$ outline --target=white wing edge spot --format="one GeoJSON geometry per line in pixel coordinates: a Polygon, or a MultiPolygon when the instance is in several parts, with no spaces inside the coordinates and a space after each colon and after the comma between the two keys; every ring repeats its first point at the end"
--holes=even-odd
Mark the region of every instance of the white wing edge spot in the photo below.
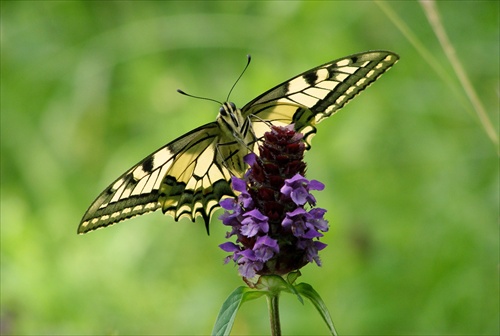
{"type": "Polygon", "coordinates": [[[383,60],[391,63],[393,62],[397,59],[394,55],[389,55],[383,60]]]}
{"type": "Polygon", "coordinates": [[[154,203],[149,203],[144,206],[145,211],[146,209],[150,210],[148,209],[152,209],[154,210],[157,204],[158,203],[156,203],[152,202],[154,203]]]}
{"type": "Polygon", "coordinates": [[[355,85],[359,87],[365,85],[366,85],[367,79],[368,78],[362,78],[356,82],[355,85]]]}
{"type": "Polygon", "coordinates": [[[373,70],[371,70],[366,74],[366,78],[370,78],[374,76],[375,72],[375,70],[371,69],[373,70]]]}
{"type": "Polygon", "coordinates": [[[345,95],[341,95],[340,98],[339,96],[335,102],[336,104],[341,105],[346,101],[347,95],[343,94],[345,95]]]}
{"type": "Polygon", "coordinates": [[[339,105],[333,104],[331,105],[326,109],[324,113],[327,115],[339,107],[337,106],[339,105]]]}
{"type": "Polygon", "coordinates": [[[356,86],[352,86],[350,87],[345,91],[346,95],[352,95],[352,94],[357,88],[356,86]]]}

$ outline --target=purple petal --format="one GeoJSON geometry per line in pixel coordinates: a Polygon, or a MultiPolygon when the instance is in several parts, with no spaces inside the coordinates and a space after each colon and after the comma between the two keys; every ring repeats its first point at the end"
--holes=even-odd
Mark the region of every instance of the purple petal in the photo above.
{"type": "Polygon", "coordinates": [[[301,238],[308,239],[318,238],[324,236],[324,235],[314,229],[309,229],[305,234],[301,236],[301,238]]]}
{"type": "Polygon", "coordinates": [[[304,221],[304,218],[309,215],[303,208],[299,207],[291,212],[286,213],[285,219],[282,222],[282,226],[285,228],[290,228],[294,236],[299,237],[303,235],[306,229],[306,225],[304,221]]]}
{"type": "Polygon", "coordinates": [[[255,254],[253,250],[251,249],[246,249],[242,251],[241,250],[240,254],[242,257],[240,260],[244,262],[247,260],[254,261],[256,260],[255,254]]]}
{"type": "Polygon", "coordinates": [[[244,160],[245,164],[246,163],[250,166],[254,165],[256,163],[257,157],[255,153],[250,153],[246,155],[243,160],[244,160]]]}
{"type": "Polygon", "coordinates": [[[259,224],[250,220],[245,223],[242,220],[242,226],[240,229],[240,233],[244,236],[248,237],[252,237],[258,234],[260,229],[260,228],[259,224]]]}
{"type": "Polygon", "coordinates": [[[241,192],[246,192],[247,188],[247,185],[245,181],[234,176],[233,176],[231,180],[233,190],[241,192]]]}
{"type": "Polygon", "coordinates": [[[301,184],[305,182],[307,183],[308,180],[303,176],[298,173],[297,174],[292,177],[292,178],[285,180],[285,184],[286,183],[290,185],[299,183],[301,184]]]}
{"type": "Polygon", "coordinates": [[[306,257],[309,262],[316,262],[317,265],[321,266],[321,262],[317,252],[323,249],[327,246],[327,245],[318,241],[304,240],[298,243],[299,248],[304,249],[306,252],[306,257]]]}
{"type": "Polygon", "coordinates": [[[289,211],[286,215],[290,217],[294,217],[299,216],[306,214],[307,214],[307,211],[304,209],[300,207],[299,207],[294,210],[290,212],[289,211]]]}
{"type": "Polygon", "coordinates": [[[237,203],[234,198],[225,198],[219,202],[219,204],[222,208],[226,210],[230,210],[234,211],[236,209],[237,205],[237,203]]]}
{"type": "Polygon", "coordinates": [[[316,204],[316,200],[314,196],[313,195],[309,193],[307,197],[306,198],[307,202],[312,206],[314,206],[316,204]]]}
{"type": "Polygon", "coordinates": [[[324,215],[324,214],[328,211],[322,208],[315,208],[311,210],[310,209],[309,214],[313,215],[312,216],[312,218],[317,219],[322,219],[324,215]]]}
{"type": "Polygon", "coordinates": [[[243,214],[244,217],[251,217],[260,221],[267,221],[268,219],[268,217],[262,214],[258,209],[254,209],[243,214]]]}
{"type": "Polygon", "coordinates": [[[220,245],[219,246],[221,249],[227,252],[235,252],[240,251],[240,250],[239,246],[231,242],[227,242],[220,245]]]}
{"type": "Polygon", "coordinates": [[[289,196],[295,188],[302,186],[302,182],[307,181],[306,179],[299,174],[296,174],[291,178],[284,181],[285,182],[284,186],[280,189],[280,192],[286,196],[289,196]]]}
{"type": "Polygon", "coordinates": [[[247,237],[251,237],[255,236],[259,232],[267,233],[269,229],[268,218],[261,213],[258,209],[255,209],[250,211],[243,214],[246,218],[241,221],[242,226],[240,231],[243,235],[247,237]]]}
{"type": "Polygon", "coordinates": [[[320,251],[324,249],[324,248],[328,245],[319,241],[314,241],[314,245],[317,251],[320,251]]]}
{"type": "Polygon", "coordinates": [[[276,240],[271,238],[266,235],[258,238],[253,248],[255,255],[256,259],[260,261],[265,262],[273,257],[277,253],[279,253],[279,246],[276,240]]]}
{"type": "Polygon", "coordinates": [[[308,186],[309,190],[318,190],[320,191],[324,189],[325,187],[326,186],[322,183],[316,180],[310,180],[308,186]]]}
{"type": "Polygon", "coordinates": [[[285,184],[280,190],[281,193],[286,196],[290,196],[290,195],[293,190],[293,188],[287,185],[285,181],[285,184]]]}
{"type": "Polygon", "coordinates": [[[258,248],[262,246],[266,246],[272,249],[273,251],[278,252],[279,250],[279,246],[277,242],[277,240],[273,239],[266,235],[266,236],[259,237],[256,241],[254,248],[256,247],[258,248]]]}
{"type": "Polygon", "coordinates": [[[310,195],[307,190],[303,187],[301,187],[294,189],[290,194],[290,196],[294,203],[298,205],[304,205],[309,197],[310,195]]]}
{"type": "Polygon", "coordinates": [[[323,218],[323,216],[326,212],[326,210],[324,209],[319,208],[315,208],[311,210],[310,209],[309,214],[312,216],[306,221],[312,225],[313,225],[315,229],[325,232],[329,230],[328,223],[328,221],[323,218]]]}
{"type": "Polygon", "coordinates": [[[263,264],[262,262],[254,261],[249,261],[239,264],[239,274],[246,278],[253,278],[256,274],[256,272],[261,270],[263,268],[263,264]]]}

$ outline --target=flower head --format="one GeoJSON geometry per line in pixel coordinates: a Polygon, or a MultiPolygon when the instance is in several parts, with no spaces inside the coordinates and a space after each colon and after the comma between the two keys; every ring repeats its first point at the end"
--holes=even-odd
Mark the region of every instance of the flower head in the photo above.
{"type": "Polygon", "coordinates": [[[316,200],[310,190],[324,190],[324,184],[315,180],[308,180],[305,176],[306,163],[302,160],[305,147],[300,133],[295,132],[293,124],[286,127],[272,127],[270,132],[265,133],[263,142],[259,147],[259,157],[252,153],[245,157],[245,162],[251,167],[242,179],[236,177],[232,178],[232,188],[240,194],[236,199],[225,199],[219,203],[226,211],[220,217],[224,225],[232,227],[227,237],[236,236],[236,243],[229,242],[219,245],[223,250],[233,254],[225,260],[232,260],[238,264],[240,274],[246,278],[262,275],[274,274],[283,275],[300,268],[310,262],[320,263],[318,252],[327,246],[317,240],[328,230],[328,222],[324,219],[325,209],[315,208],[316,200]]]}

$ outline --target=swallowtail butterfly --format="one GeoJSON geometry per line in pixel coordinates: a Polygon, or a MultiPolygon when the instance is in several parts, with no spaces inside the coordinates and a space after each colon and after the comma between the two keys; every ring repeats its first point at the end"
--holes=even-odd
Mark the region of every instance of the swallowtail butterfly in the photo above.
{"type": "Polygon", "coordinates": [[[310,149],[310,141],[316,130],[315,125],[334,113],[396,63],[399,58],[397,54],[387,51],[368,51],[341,58],[316,67],[280,84],[257,97],[240,109],[231,102],[223,102],[215,122],[205,124],[170,142],[142,160],[118,178],[98,196],[85,213],[78,228],[78,233],[83,233],[113,224],[131,217],[160,209],[166,214],[173,216],[176,221],[182,217],[187,217],[194,221],[197,216],[203,216],[208,233],[209,221],[221,198],[235,196],[229,184],[231,176],[242,177],[246,169],[243,157],[255,148],[262,136],[272,125],[283,126],[294,123],[295,130],[304,134],[305,147],[310,149]]]}

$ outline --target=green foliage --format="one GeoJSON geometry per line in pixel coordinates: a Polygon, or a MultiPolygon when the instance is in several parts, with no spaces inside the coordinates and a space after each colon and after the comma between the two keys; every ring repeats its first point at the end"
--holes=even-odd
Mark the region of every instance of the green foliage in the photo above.
{"type": "MultiPolygon", "coordinates": [[[[242,284],[236,269],[221,263],[226,254],[216,246],[223,242],[226,229],[214,218],[208,238],[201,222],[175,222],[157,212],[82,236],[76,235],[77,226],[87,206],[108,183],[150,152],[200,124],[215,120],[218,105],[177,95],[176,88],[223,101],[251,53],[253,62],[230,97],[239,107],[276,84],[314,66],[349,54],[371,49],[389,49],[401,55],[400,63],[337,114],[321,123],[307,155],[308,176],[327,184],[317,205],[326,209],[331,228],[324,240],[330,245],[320,253],[324,266],[303,268],[303,279],[321,293],[340,334],[499,334],[499,239],[498,148],[489,140],[418,2],[403,1],[386,3],[434,58],[443,78],[374,2],[332,1],[192,1],[144,2],[94,1],[1,1],[1,279],[1,334],[207,334],[228,291],[242,284]]],[[[499,49],[499,1],[443,1],[437,3],[445,29],[498,135],[499,49]]],[[[328,330],[312,305],[287,305],[285,295],[281,304],[282,330],[301,334],[328,334],[328,330]]],[[[269,331],[266,308],[259,299],[242,306],[233,328],[233,334],[263,334],[269,331]]]]}
{"type": "MultiPolygon", "coordinates": [[[[295,285],[294,283],[300,272],[289,273],[286,281],[280,276],[275,275],[261,276],[256,284],[254,289],[242,286],[233,291],[222,305],[213,328],[212,335],[229,335],[233,326],[238,311],[242,304],[248,301],[256,299],[264,295],[267,296],[268,301],[279,297],[282,292],[294,294],[298,297],[299,302],[303,304],[303,300],[301,294],[311,301],[327,325],[331,335],[337,335],[331,317],[327,308],[320,296],[310,284],[302,283],[295,285]]],[[[279,316],[277,307],[275,315],[269,311],[270,316],[277,316],[278,320],[270,325],[279,324],[279,316]]],[[[275,307],[272,304],[268,304],[268,309],[272,311],[275,307]]],[[[274,335],[278,333],[271,333],[274,335]]]]}
{"type": "Polygon", "coordinates": [[[212,335],[230,335],[231,330],[233,326],[237,313],[241,305],[246,301],[259,298],[266,293],[259,291],[254,291],[249,288],[244,286],[240,286],[231,293],[223,304],[220,310],[215,323],[212,333],[212,335]]]}
{"type": "Polygon", "coordinates": [[[311,301],[327,325],[332,335],[337,335],[336,331],[334,327],[334,324],[330,315],[327,307],[324,302],[321,298],[319,294],[314,290],[312,286],[306,283],[301,283],[296,285],[294,289],[296,290],[299,295],[303,295],[311,301]]]}

